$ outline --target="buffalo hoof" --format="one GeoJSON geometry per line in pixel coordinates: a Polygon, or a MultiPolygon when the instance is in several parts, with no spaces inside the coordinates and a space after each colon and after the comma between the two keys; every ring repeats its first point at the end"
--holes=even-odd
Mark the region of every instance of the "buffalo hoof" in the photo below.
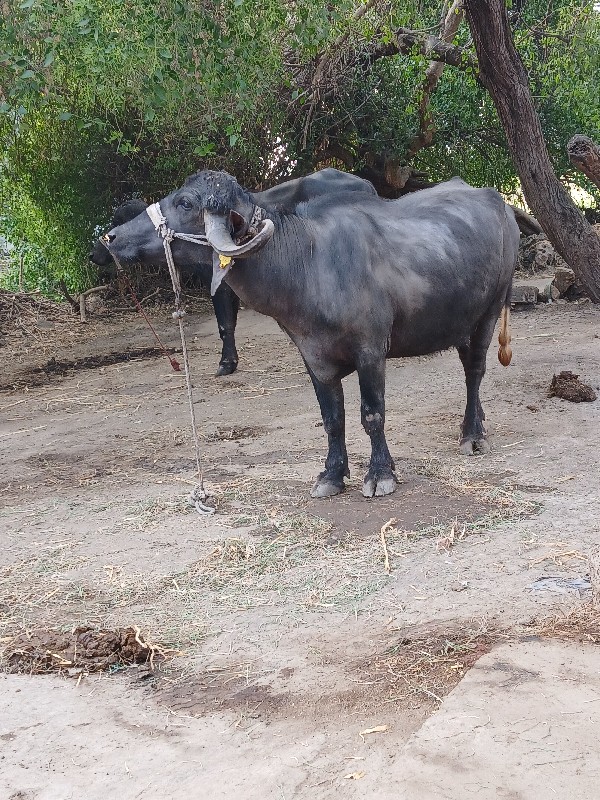
{"type": "Polygon", "coordinates": [[[344,491],[345,487],[343,480],[343,478],[339,480],[328,476],[326,473],[322,473],[317,479],[310,492],[311,498],[324,498],[334,496],[344,491]]]}
{"type": "Polygon", "coordinates": [[[388,469],[375,472],[369,471],[365,477],[362,489],[362,495],[368,498],[375,496],[385,496],[393,493],[397,487],[397,480],[393,471],[388,469]]]}
{"type": "Polygon", "coordinates": [[[229,375],[235,372],[237,368],[237,362],[229,362],[221,362],[216,373],[217,377],[229,375]]]}
{"type": "Polygon", "coordinates": [[[491,449],[491,446],[485,438],[475,439],[463,439],[460,443],[460,452],[465,455],[483,455],[489,453],[491,449]]]}

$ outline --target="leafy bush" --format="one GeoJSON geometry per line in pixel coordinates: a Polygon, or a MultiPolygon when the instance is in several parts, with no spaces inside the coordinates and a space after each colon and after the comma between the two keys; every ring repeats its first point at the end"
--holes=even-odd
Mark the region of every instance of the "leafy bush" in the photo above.
{"type": "MultiPolygon", "coordinates": [[[[152,200],[164,195],[197,168],[228,169],[247,187],[267,187],[291,175],[311,171],[332,144],[349,155],[346,167],[358,170],[373,154],[390,153],[403,160],[418,126],[417,107],[427,61],[419,55],[396,56],[369,63],[368,52],[373,41],[392,41],[396,27],[435,30],[443,6],[440,0],[401,0],[375,5],[356,15],[357,0],[296,0],[290,4],[275,0],[49,0],[0,1],[0,134],[4,155],[0,158],[1,234],[16,246],[9,256],[13,267],[0,279],[14,286],[16,264],[23,255],[26,286],[51,292],[61,277],[73,291],[95,280],[86,256],[97,229],[107,227],[114,207],[136,192],[152,200]],[[327,87],[314,94],[315,67],[327,51],[327,87]]],[[[557,172],[588,188],[584,178],[568,168],[563,145],[577,131],[600,139],[600,17],[591,0],[531,0],[516,4],[512,17],[515,38],[526,63],[557,172]]],[[[413,163],[436,181],[457,173],[471,182],[513,191],[518,183],[493,104],[477,83],[473,70],[446,68],[430,103],[436,131],[432,146],[418,153],[413,163]]],[[[462,24],[456,42],[469,48],[468,29],[462,24]]]]}

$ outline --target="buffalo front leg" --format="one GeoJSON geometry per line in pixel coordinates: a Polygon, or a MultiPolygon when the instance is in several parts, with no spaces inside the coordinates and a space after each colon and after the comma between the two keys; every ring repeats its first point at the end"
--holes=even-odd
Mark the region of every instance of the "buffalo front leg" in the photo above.
{"type": "Polygon", "coordinates": [[[235,331],[239,306],[239,298],[227,284],[223,282],[219,286],[212,299],[218,326],[219,334],[222,341],[222,352],[216,376],[221,376],[231,374],[237,369],[238,361],[238,355],[235,343],[235,331]]]}
{"type": "Polygon", "coordinates": [[[385,417],[385,358],[369,361],[358,367],[358,373],[361,396],[361,419],[363,426],[371,441],[371,457],[369,469],[365,476],[362,491],[364,497],[383,496],[393,493],[397,486],[394,462],[390,454],[384,433],[385,417]]]}
{"type": "Polygon", "coordinates": [[[328,438],[328,453],[325,463],[325,470],[319,474],[314,485],[311,490],[311,497],[320,498],[336,495],[344,490],[344,477],[349,477],[348,460],[345,439],[345,414],[343,388],[340,379],[336,379],[330,383],[324,383],[318,380],[307,366],[320,407],[324,428],[328,438]]]}
{"type": "Polygon", "coordinates": [[[482,321],[471,337],[469,345],[457,348],[464,369],[467,394],[467,401],[461,434],[460,451],[465,455],[485,454],[491,449],[487,439],[484,424],[485,416],[480,400],[480,386],[486,370],[486,356],[492,338],[496,320],[498,315],[495,311],[482,321]]]}

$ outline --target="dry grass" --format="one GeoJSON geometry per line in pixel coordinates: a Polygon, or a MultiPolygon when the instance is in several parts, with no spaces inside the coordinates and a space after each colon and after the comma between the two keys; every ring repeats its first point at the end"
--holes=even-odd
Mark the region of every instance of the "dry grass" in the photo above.
{"type": "Polygon", "coordinates": [[[0,315],[5,333],[21,330],[30,335],[35,334],[37,323],[42,316],[48,320],[64,323],[73,320],[74,316],[73,308],[66,303],[53,301],[46,298],[38,292],[26,293],[16,293],[0,289],[0,315]]]}
{"type": "Polygon", "coordinates": [[[184,570],[173,575],[172,580],[180,594],[180,602],[195,605],[202,603],[204,608],[246,609],[264,606],[285,607],[289,610],[331,608],[357,602],[386,583],[386,577],[379,569],[377,539],[364,540],[347,534],[334,535],[332,523],[302,510],[290,510],[291,498],[281,495],[277,484],[270,485],[252,478],[240,478],[216,488],[220,505],[237,508],[238,513],[230,516],[222,513],[211,519],[211,525],[223,526],[227,530],[243,528],[238,535],[229,535],[202,543],[206,553],[184,570]]]}
{"type": "Polygon", "coordinates": [[[134,506],[128,514],[124,515],[120,524],[124,528],[129,528],[138,531],[143,531],[164,521],[165,516],[172,516],[192,513],[194,507],[187,496],[174,498],[158,497],[145,499],[134,506]]]}
{"type": "Polygon", "coordinates": [[[247,523],[258,522],[260,529],[257,535],[232,536],[213,542],[210,551],[190,567],[185,574],[186,581],[208,588],[215,592],[224,590],[228,593],[250,590],[254,592],[270,590],[282,585],[281,576],[297,567],[306,567],[308,562],[319,561],[329,546],[327,537],[333,526],[318,517],[302,512],[284,514],[265,511],[254,519],[244,518],[247,523]]]}
{"type": "Polygon", "coordinates": [[[135,626],[152,631],[152,635],[169,647],[177,649],[186,646],[195,645],[206,637],[208,630],[205,605],[201,596],[182,595],[176,582],[171,576],[127,572],[114,565],[107,565],[101,574],[93,573],[75,580],[68,580],[64,574],[51,573],[43,578],[27,582],[27,589],[22,585],[23,563],[10,573],[4,569],[0,575],[0,643],[5,645],[20,634],[29,637],[41,631],[64,633],[80,627],[100,629],[135,626]]]}
{"type": "MultiPolygon", "coordinates": [[[[92,502],[61,509],[61,518],[71,517],[74,523],[93,514],[96,535],[104,524],[106,538],[173,529],[188,536],[203,530],[195,548],[200,553],[188,568],[162,572],[105,563],[89,555],[77,537],[52,534],[25,553],[21,561],[0,571],[0,635],[47,626],[53,628],[59,619],[64,631],[78,625],[113,627],[135,623],[176,647],[195,645],[206,637],[219,618],[233,610],[270,607],[274,614],[339,610],[353,608],[356,612],[367,597],[386,586],[391,578],[385,568],[379,527],[369,538],[336,531],[332,523],[293,505],[302,503],[281,482],[253,476],[236,476],[213,486],[220,512],[208,521],[193,514],[186,495],[147,497],[134,504],[121,501],[98,507],[92,502]],[[224,535],[214,539],[214,529],[224,528],[224,535]]],[[[392,580],[403,559],[426,537],[436,537],[448,547],[457,547],[466,535],[480,533],[532,511],[531,507],[503,490],[498,496],[498,506],[480,519],[428,526],[408,531],[389,526],[384,536],[392,580]]],[[[476,492],[493,490],[468,484],[461,479],[461,484],[476,492]]],[[[41,521],[46,510],[32,509],[41,521]]]]}
{"type": "Polygon", "coordinates": [[[467,519],[456,517],[451,522],[440,522],[411,529],[397,528],[392,526],[386,530],[385,535],[387,544],[396,550],[390,550],[391,554],[405,556],[409,551],[411,543],[417,543],[420,539],[435,538],[440,549],[450,549],[465,540],[467,536],[488,534],[500,526],[529,517],[538,512],[540,506],[515,496],[512,501],[490,511],[474,519],[467,519]]]}
{"type": "MultiPolygon", "coordinates": [[[[217,487],[222,505],[236,508],[236,516],[224,514],[216,522],[230,528],[233,519],[255,530],[200,542],[205,553],[183,571],[161,574],[127,570],[110,563],[100,570],[80,549],[81,541],[57,537],[37,545],[37,554],[0,570],[0,643],[6,647],[16,635],[39,636],[40,631],[56,632],[57,619],[63,631],[90,624],[97,629],[138,624],[166,645],[192,655],[219,620],[232,611],[258,609],[261,615],[285,613],[300,620],[307,611],[357,609],[367,596],[389,584],[383,557],[387,554],[392,575],[400,560],[426,536],[442,536],[443,547],[456,547],[467,534],[479,533],[533,511],[536,507],[504,489],[497,494],[498,506],[480,519],[406,531],[386,526],[384,553],[380,529],[369,538],[335,535],[332,523],[302,510],[290,508],[290,496],[281,492],[280,484],[243,476],[217,487]]],[[[480,656],[500,641],[516,640],[524,635],[595,643],[600,642],[600,611],[584,604],[567,614],[535,620],[523,630],[453,629],[404,639],[361,666],[366,679],[384,685],[387,702],[438,704],[480,656]]],[[[173,526],[176,518],[189,513],[186,497],[152,497],[124,509],[110,532],[151,530],[160,525],[173,526]]],[[[465,491],[495,493],[496,488],[458,478],[465,491]]],[[[215,525],[215,518],[210,523],[194,517],[194,525],[215,525]]],[[[41,658],[40,665],[55,664],[41,658]]]]}
{"type": "Polygon", "coordinates": [[[417,474],[440,481],[451,489],[463,494],[475,493],[482,501],[492,503],[498,507],[510,508],[523,503],[535,509],[537,505],[529,501],[525,501],[517,490],[510,486],[499,486],[493,485],[486,481],[472,477],[464,464],[456,463],[450,463],[446,460],[442,461],[434,458],[426,458],[414,464],[414,470],[417,474]]]}
{"type": "MultiPolygon", "coordinates": [[[[291,481],[298,479],[289,465],[273,475],[269,465],[254,467],[251,475],[235,473],[208,485],[216,497],[219,513],[208,522],[193,514],[186,495],[174,496],[171,492],[137,501],[116,501],[97,508],[93,501],[74,508],[67,529],[72,531],[67,542],[63,535],[48,539],[37,552],[27,551],[20,563],[0,570],[0,638],[42,630],[69,630],[83,625],[112,629],[133,624],[151,632],[156,639],[191,655],[213,630],[218,630],[232,611],[257,609],[260,617],[289,615],[299,622],[307,612],[353,610],[358,613],[366,598],[388,585],[390,578],[384,567],[380,526],[368,537],[337,532],[332,523],[302,509],[306,497],[293,492],[291,481]],[[172,530],[190,537],[201,531],[196,541],[197,558],[189,567],[158,572],[143,566],[129,567],[106,563],[88,554],[76,535],[77,519],[93,514],[96,537],[103,525],[108,537],[172,530]],[[213,538],[221,527],[223,535],[213,538]]],[[[384,534],[392,580],[402,558],[419,546],[424,537],[452,538],[447,547],[457,546],[465,535],[480,533],[533,512],[534,506],[513,492],[470,480],[460,469],[449,469],[436,462],[429,462],[416,471],[446,483],[451,489],[493,502],[493,509],[477,520],[455,520],[452,528],[447,524],[423,526],[410,531],[391,528],[384,534]]],[[[125,434],[117,467],[131,478],[138,470],[151,471],[159,478],[166,464],[163,453],[176,458],[183,452],[175,446],[187,441],[190,433],[177,427],[164,432],[149,432],[142,457],[135,453],[133,439],[125,434]]],[[[442,641],[429,657],[431,678],[420,695],[437,694],[444,682],[459,675],[456,647],[464,647],[465,670],[479,645],[475,640],[448,648],[442,641]]],[[[82,463],[46,457],[37,465],[51,481],[94,481],[96,476],[84,471],[82,463]]],[[[426,667],[427,657],[414,651],[408,676],[426,667]]],[[[235,439],[239,430],[217,431],[235,439]]],[[[110,484],[108,471],[102,474],[102,485],[110,484]]]]}
{"type": "Polygon", "coordinates": [[[446,524],[434,524],[407,531],[397,531],[406,538],[437,537],[441,547],[450,548],[457,540],[461,540],[470,535],[483,534],[501,525],[530,517],[540,513],[542,507],[540,503],[524,496],[521,492],[510,486],[495,486],[483,480],[471,478],[464,466],[454,464],[449,465],[436,459],[426,459],[415,465],[414,469],[417,474],[440,481],[453,491],[466,495],[475,495],[482,505],[491,509],[474,520],[462,520],[456,517],[450,527],[446,524]]]}
{"type": "Polygon", "coordinates": [[[442,633],[438,630],[412,637],[402,638],[384,652],[369,659],[360,666],[366,679],[379,684],[387,684],[387,702],[420,703],[426,698],[437,705],[459,682],[480,657],[488,652],[497,644],[525,639],[554,639],[585,644],[600,644],[600,607],[591,603],[582,604],[563,613],[533,619],[528,625],[508,628],[481,627],[473,630],[465,629],[464,625],[449,628],[442,633]]]}
{"type": "Polygon", "coordinates": [[[573,561],[578,562],[587,562],[587,556],[579,551],[570,547],[568,543],[564,542],[560,542],[546,543],[536,542],[536,547],[549,546],[553,548],[541,556],[534,559],[529,559],[529,568],[531,569],[539,565],[551,566],[560,569],[571,566],[573,561]]]}
{"type": "Polygon", "coordinates": [[[534,620],[528,629],[537,636],[581,643],[600,644],[600,605],[589,602],[575,607],[563,613],[534,620]]]}
{"type": "Polygon", "coordinates": [[[26,293],[16,293],[0,290],[0,331],[7,335],[6,355],[16,354],[20,356],[35,353],[41,355],[57,352],[67,344],[71,345],[91,339],[98,335],[103,325],[102,320],[94,319],[87,325],[82,325],[70,305],[65,302],[56,302],[43,297],[38,292],[26,293]]]}
{"type": "MultiPolygon", "coordinates": [[[[0,641],[5,643],[21,632],[27,635],[40,630],[65,632],[81,626],[100,628],[125,627],[132,624],[153,632],[160,640],[173,644],[196,642],[204,638],[207,628],[203,604],[199,603],[191,610],[183,603],[171,576],[160,573],[137,571],[123,568],[116,564],[98,564],[98,560],[82,554],[81,549],[84,542],[76,540],[66,541],[50,540],[37,543],[37,553],[0,569],[0,641]]],[[[135,525],[145,523],[144,517],[135,516],[135,525]]]]}
{"type": "Polygon", "coordinates": [[[387,702],[418,703],[429,700],[437,705],[457,685],[465,674],[481,656],[490,650],[503,634],[494,631],[480,630],[469,632],[459,628],[443,633],[426,634],[412,638],[403,638],[385,652],[368,660],[363,667],[368,680],[387,684],[387,702]]]}

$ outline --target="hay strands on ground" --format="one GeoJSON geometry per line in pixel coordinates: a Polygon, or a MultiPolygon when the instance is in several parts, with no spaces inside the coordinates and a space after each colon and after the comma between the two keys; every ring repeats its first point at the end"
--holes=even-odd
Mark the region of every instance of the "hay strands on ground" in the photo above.
{"type": "Polygon", "coordinates": [[[384,571],[389,575],[391,571],[391,567],[389,557],[389,553],[386,538],[386,532],[393,530],[393,531],[397,533],[395,526],[397,520],[396,518],[392,518],[381,527],[380,532],[381,541],[384,554],[384,571]]]}
{"type": "Polygon", "coordinates": [[[9,326],[26,330],[34,328],[38,319],[42,316],[55,321],[63,322],[70,321],[72,317],[71,309],[63,303],[59,303],[45,298],[38,292],[27,293],[23,292],[12,292],[5,290],[0,290],[0,318],[7,333],[9,326]]]}
{"type": "Polygon", "coordinates": [[[488,652],[499,642],[517,642],[524,638],[553,639],[600,646],[600,607],[592,602],[582,602],[565,613],[535,618],[526,624],[507,628],[484,628],[474,631],[466,631],[461,628],[448,629],[442,632],[438,629],[412,637],[402,637],[384,652],[371,657],[362,665],[365,677],[380,683],[387,682],[390,696],[384,703],[405,702],[411,698],[421,695],[433,701],[438,705],[482,655],[488,652]]]}
{"type": "Polygon", "coordinates": [[[81,625],[68,634],[52,630],[38,630],[21,633],[9,641],[0,656],[0,665],[5,672],[13,673],[42,674],[57,672],[73,676],[94,672],[113,671],[135,664],[147,664],[152,671],[157,661],[162,661],[177,652],[144,638],[138,626],[108,630],[81,625]]]}
{"type": "Polygon", "coordinates": [[[438,539],[437,544],[438,549],[443,550],[450,550],[454,545],[457,540],[459,541],[465,538],[466,532],[466,523],[459,527],[458,518],[454,518],[451,528],[448,534],[438,539]]]}
{"type": "Polygon", "coordinates": [[[564,549],[562,548],[553,550],[535,559],[529,560],[529,569],[534,567],[547,561],[551,561],[559,567],[562,567],[572,559],[583,561],[587,561],[587,557],[582,553],[575,549],[568,548],[564,549]]]}

